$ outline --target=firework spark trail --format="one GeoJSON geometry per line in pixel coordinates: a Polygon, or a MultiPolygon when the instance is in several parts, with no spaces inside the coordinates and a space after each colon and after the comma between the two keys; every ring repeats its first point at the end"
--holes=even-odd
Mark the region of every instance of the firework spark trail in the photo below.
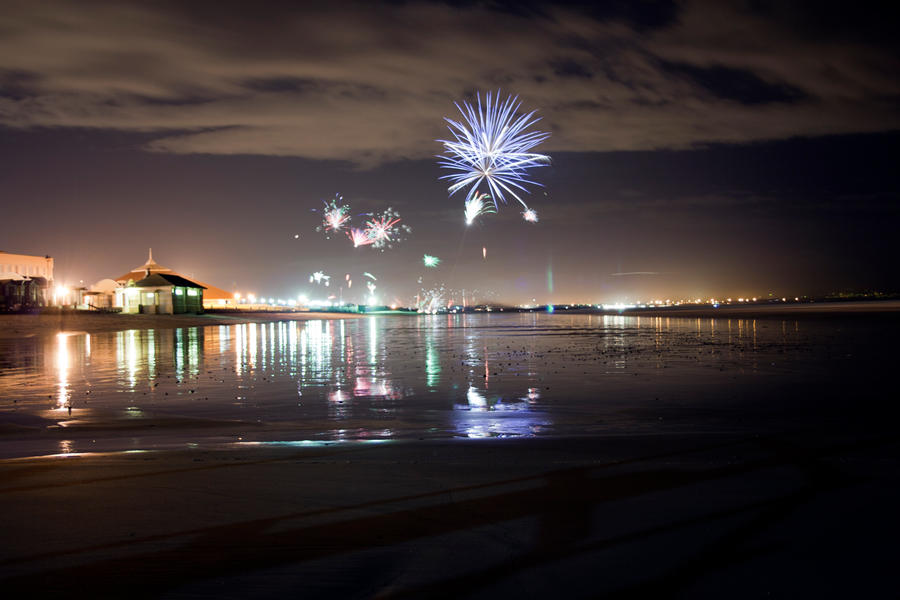
{"type": "Polygon", "coordinates": [[[467,225],[471,225],[478,216],[489,213],[496,213],[495,208],[485,203],[485,199],[491,198],[488,194],[480,193],[476,191],[475,195],[465,201],[465,219],[467,225]]]}
{"type": "Polygon", "coordinates": [[[433,268],[437,267],[441,261],[438,257],[425,254],[423,257],[423,262],[424,266],[428,267],[433,268]]]}
{"type": "Polygon", "coordinates": [[[525,221],[533,223],[537,223],[539,220],[537,212],[533,209],[527,208],[521,213],[525,221]]]}
{"type": "Polygon", "coordinates": [[[470,104],[456,105],[463,117],[463,122],[446,118],[453,140],[437,140],[444,145],[445,155],[440,156],[439,166],[456,172],[440,177],[451,182],[448,192],[451,196],[458,191],[468,187],[467,200],[474,196],[479,185],[484,182],[488,185],[495,208],[499,210],[498,201],[506,203],[506,194],[510,195],[528,209],[518,192],[527,192],[525,185],[541,185],[527,178],[527,169],[549,165],[550,157],[529,151],[548,138],[550,134],[545,132],[531,132],[525,131],[540,119],[534,117],[536,111],[516,116],[521,105],[517,96],[501,101],[499,91],[495,97],[489,91],[482,106],[481,95],[477,94],[477,109],[470,104]]]}
{"type": "Polygon", "coordinates": [[[347,233],[347,235],[353,243],[354,248],[366,245],[374,244],[375,240],[369,237],[367,230],[364,230],[356,228],[351,228],[347,233]]]}

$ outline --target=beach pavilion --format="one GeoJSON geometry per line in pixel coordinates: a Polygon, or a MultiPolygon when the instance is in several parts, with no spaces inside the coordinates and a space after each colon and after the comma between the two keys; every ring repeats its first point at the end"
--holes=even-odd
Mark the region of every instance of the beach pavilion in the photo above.
{"type": "Polygon", "coordinates": [[[166,273],[150,273],[145,277],[116,290],[116,305],[121,306],[124,313],[164,314],[203,313],[203,286],[178,275],[166,273]]]}
{"type": "Polygon", "coordinates": [[[169,274],[183,276],[171,269],[158,264],[154,261],[151,248],[148,253],[148,259],[143,265],[136,267],[130,271],[114,279],[119,285],[127,285],[131,282],[134,283],[146,277],[151,274],[169,274]]]}
{"type": "Polygon", "coordinates": [[[187,313],[203,313],[203,294],[207,286],[180,275],[171,269],[155,262],[150,248],[147,262],[114,279],[121,286],[115,290],[115,306],[121,307],[123,313],[174,314],[187,313]]]}

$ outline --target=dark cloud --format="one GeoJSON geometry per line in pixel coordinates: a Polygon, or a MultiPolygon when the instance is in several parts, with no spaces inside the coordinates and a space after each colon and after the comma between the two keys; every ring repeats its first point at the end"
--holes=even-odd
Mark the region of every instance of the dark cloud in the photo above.
{"type": "Polygon", "coordinates": [[[591,79],[592,75],[591,71],[583,65],[573,60],[561,60],[552,62],[551,63],[554,75],[561,77],[579,77],[587,79],[591,79]]]}
{"type": "Polygon", "coordinates": [[[94,128],[155,133],[146,147],[157,152],[276,155],[341,160],[367,165],[434,155],[444,116],[454,111],[453,102],[477,90],[502,89],[520,95],[528,108],[537,108],[553,131],[545,150],[583,152],[628,151],[896,129],[900,126],[898,60],[889,36],[840,35],[840,21],[826,9],[819,9],[805,30],[796,29],[800,8],[761,3],[688,2],[680,7],[672,2],[544,3],[480,2],[446,3],[266,3],[252,7],[242,2],[47,2],[6,1],[0,22],[0,124],[10,127],[94,128]]]}
{"type": "Polygon", "coordinates": [[[806,98],[803,91],[784,82],[767,82],[751,71],[720,66],[700,67],[694,65],[674,63],[663,61],[661,66],[669,72],[686,78],[718,98],[735,101],[747,105],[751,105],[784,102],[793,102],[806,98]]]}

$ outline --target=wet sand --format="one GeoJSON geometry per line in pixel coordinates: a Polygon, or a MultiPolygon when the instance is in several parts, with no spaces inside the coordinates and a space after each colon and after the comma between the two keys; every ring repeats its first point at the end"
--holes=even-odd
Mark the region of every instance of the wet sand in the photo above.
{"type": "Polygon", "coordinates": [[[163,329],[215,325],[227,325],[245,323],[261,323],[279,321],[300,321],[318,319],[337,319],[358,318],[365,315],[352,313],[292,312],[236,312],[232,314],[220,313],[169,315],[151,315],[104,313],[75,311],[55,314],[0,314],[0,338],[11,338],[52,335],[62,332],[79,332],[94,333],[139,329],[163,329]]]}
{"type": "Polygon", "coordinates": [[[41,597],[70,597],[75,589],[89,590],[92,597],[172,598],[358,597],[362,598],[613,597],[887,597],[894,591],[895,508],[900,498],[897,435],[821,433],[772,436],[633,436],[608,438],[320,444],[312,447],[261,445],[208,450],[36,458],[0,461],[0,581],[9,595],[39,592],[41,597]]]}

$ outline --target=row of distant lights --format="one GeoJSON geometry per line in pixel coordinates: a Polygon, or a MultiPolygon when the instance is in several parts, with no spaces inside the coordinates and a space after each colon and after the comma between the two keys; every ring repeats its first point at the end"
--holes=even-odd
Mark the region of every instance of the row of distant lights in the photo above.
{"type": "MultiPolygon", "coordinates": [[[[256,298],[255,294],[250,294],[245,298],[239,293],[234,293],[234,299],[237,304],[282,306],[293,307],[300,306],[317,307],[342,307],[348,303],[338,302],[310,300],[304,295],[300,295],[297,300],[287,300],[271,298],[256,298]]],[[[638,308],[651,308],[661,306],[680,306],[684,304],[708,304],[718,307],[722,302],[714,298],[705,301],[698,297],[693,303],[687,301],[655,300],[651,302],[628,304],[624,303],[606,304],[597,304],[596,308],[604,310],[622,310],[638,308]]],[[[758,302],[758,297],[748,298],[738,297],[737,303],[758,302]]],[[[61,295],[69,291],[62,288],[57,288],[57,294],[61,295]]],[[[727,298],[724,302],[729,305],[734,302],[733,298],[727,298]]],[[[568,309],[572,305],[558,305],[559,307],[568,309]]],[[[787,296],[780,299],[783,303],[788,301],[787,296]]],[[[532,305],[522,305],[523,308],[532,308],[532,305]]],[[[793,301],[799,301],[799,297],[795,297],[793,301]]],[[[551,311],[553,305],[548,305],[551,311]]],[[[456,307],[451,312],[457,312],[456,307]]]]}
{"type": "MultiPolygon", "coordinates": [[[[239,293],[234,293],[235,304],[280,306],[291,307],[302,306],[314,308],[337,307],[342,307],[348,305],[348,303],[342,302],[333,302],[326,300],[322,301],[318,300],[311,300],[305,295],[300,294],[296,300],[292,299],[258,298],[253,294],[248,294],[245,298],[239,293]]],[[[375,298],[371,295],[369,304],[374,304],[375,298]]],[[[396,308],[392,304],[391,308],[396,308]]]]}
{"type": "MultiPolygon", "coordinates": [[[[685,301],[657,300],[651,302],[645,303],[626,304],[622,303],[610,304],[598,304],[596,308],[606,310],[621,310],[637,308],[652,308],[660,306],[680,306],[684,304],[709,304],[715,307],[720,306],[723,302],[714,298],[705,301],[698,297],[694,302],[685,301]]],[[[758,302],[758,297],[746,298],[741,297],[737,299],[737,303],[758,302]]],[[[724,304],[730,304],[734,303],[733,298],[726,298],[724,304]]],[[[788,301],[788,297],[783,297],[780,299],[783,303],[788,301]]],[[[795,297],[793,301],[799,301],[800,297],[795,297]]]]}
{"type": "MultiPolygon", "coordinates": [[[[735,302],[734,298],[728,298],[723,301],[713,298],[711,298],[705,301],[698,297],[694,302],[681,300],[672,302],[670,299],[664,300],[656,300],[644,303],[626,303],[598,304],[594,306],[598,309],[607,310],[622,310],[638,308],[651,308],[663,306],[676,306],[696,304],[708,304],[718,307],[721,303],[730,304],[735,302]]],[[[758,297],[746,298],[741,297],[736,300],[737,303],[758,302],[758,297]]],[[[537,308],[542,305],[523,304],[519,307],[528,309],[533,308],[537,308]]],[[[555,305],[555,308],[560,308],[569,309],[573,305],[555,305]]],[[[546,305],[551,312],[554,308],[554,304],[546,305]]],[[[788,301],[788,297],[783,297],[780,299],[783,303],[788,301]]],[[[799,301],[800,297],[794,297],[793,301],[799,301]]],[[[583,307],[588,305],[574,305],[583,307]]],[[[776,297],[774,300],[779,301],[776,297]]]]}
{"type": "Polygon", "coordinates": [[[306,295],[300,295],[296,300],[292,299],[285,300],[285,299],[266,298],[264,297],[258,298],[253,294],[248,294],[245,298],[239,293],[234,293],[234,299],[236,304],[281,306],[294,307],[299,306],[322,307],[344,306],[344,302],[336,303],[328,301],[309,300],[306,295]]]}

